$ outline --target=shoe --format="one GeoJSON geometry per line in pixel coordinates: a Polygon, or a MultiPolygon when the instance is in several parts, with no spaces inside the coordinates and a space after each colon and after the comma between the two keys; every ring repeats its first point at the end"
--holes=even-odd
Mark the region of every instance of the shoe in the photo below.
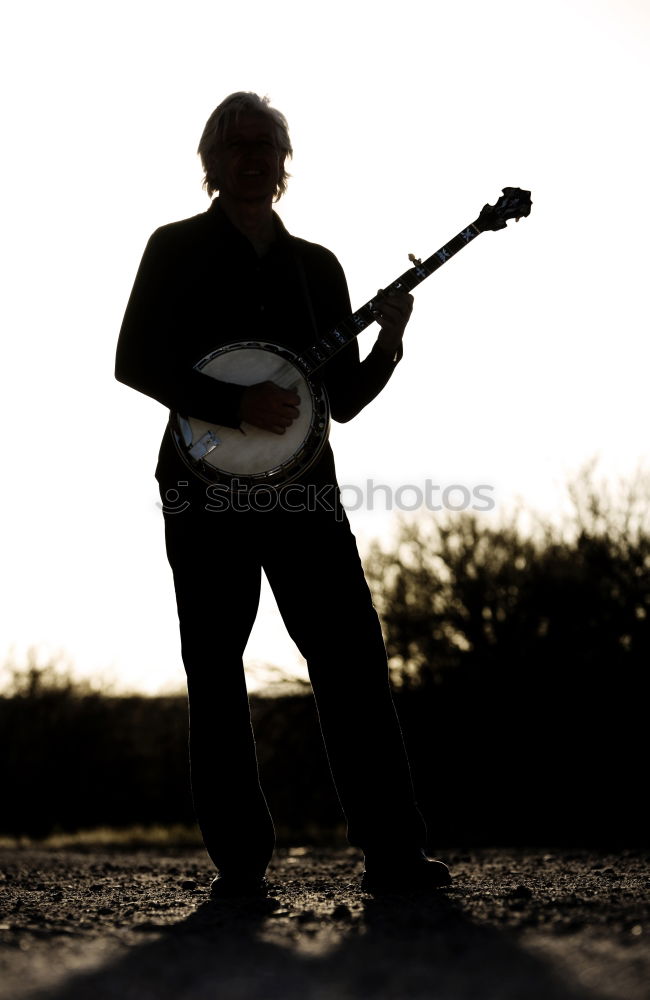
{"type": "Polygon", "coordinates": [[[441,860],[428,858],[423,851],[418,851],[413,857],[390,857],[376,858],[369,861],[366,857],[366,867],[361,880],[361,888],[366,891],[375,892],[381,891],[394,892],[425,892],[447,886],[453,882],[448,867],[441,860]]]}
{"type": "Polygon", "coordinates": [[[213,899],[256,898],[266,897],[268,890],[268,885],[265,877],[242,874],[224,874],[216,877],[212,882],[210,888],[210,894],[213,899]]]}

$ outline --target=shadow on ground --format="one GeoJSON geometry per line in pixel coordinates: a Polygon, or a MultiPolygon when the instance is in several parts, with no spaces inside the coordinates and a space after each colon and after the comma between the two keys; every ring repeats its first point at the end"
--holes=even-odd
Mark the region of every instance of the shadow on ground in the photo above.
{"type": "Polygon", "coordinates": [[[477,1000],[596,1000],[598,995],[567,983],[542,959],[525,952],[512,933],[475,923],[464,911],[462,902],[454,899],[453,892],[426,899],[360,897],[363,905],[354,911],[345,906],[338,907],[327,927],[309,911],[291,914],[277,898],[248,903],[203,903],[186,919],[164,927],[142,928],[143,935],[156,934],[98,970],[77,975],[60,988],[37,994],[50,1000],[137,1000],[213,1000],[217,997],[229,1000],[295,1000],[354,1000],[373,997],[406,1000],[477,1000]]]}

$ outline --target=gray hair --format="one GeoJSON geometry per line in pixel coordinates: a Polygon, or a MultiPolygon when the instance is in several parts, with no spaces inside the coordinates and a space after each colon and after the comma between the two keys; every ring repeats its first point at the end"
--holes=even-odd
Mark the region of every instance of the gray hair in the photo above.
{"type": "MultiPolygon", "coordinates": [[[[204,172],[203,187],[211,197],[219,188],[217,172],[218,147],[227,128],[233,121],[237,121],[242,113],[251,113],[263,115],[269,119],[275,127],[276,139],[279,151],[286,157],[291,157],[293,152],[289,134],[287,121],[283,114],[271,106],[268,96],[262,97],[252,92],[236,92],[225,98],[213,112],[206,123],[197,151],[200,157],[204,172]]],[[[289,175],[284,167],[276,189],[275,202],[286,192],[289,175]]]]}

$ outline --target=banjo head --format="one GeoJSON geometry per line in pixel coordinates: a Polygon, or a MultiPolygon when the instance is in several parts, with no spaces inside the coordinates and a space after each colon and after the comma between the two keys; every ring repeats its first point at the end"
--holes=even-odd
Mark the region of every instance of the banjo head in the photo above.
{"type": "Polygon", "coordinates": [[[282,388],[294,391],[300,396],[299,416],[282,435],[260,429],[244,422],[236,429],[172,413],[171,426],[172,434],[179,453],[192,472],[207,483],[220,483],[243,488],[255,485],[283,485],[298,477],[316,461],[327,441],[330,423],[327,396],[323,387],[310,381],[296,364],[297,355],[288,349],[265,342],[237,342],[217,349],[196,364],[194,369],[217,380],[247,386],[270,381],[282,388]]]}

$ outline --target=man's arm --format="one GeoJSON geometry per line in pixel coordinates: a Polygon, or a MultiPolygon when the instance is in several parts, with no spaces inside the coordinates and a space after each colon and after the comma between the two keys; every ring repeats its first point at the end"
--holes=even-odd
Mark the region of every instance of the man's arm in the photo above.
{"type": "MultiPolygon", "coordinates": [[[[403,353],[402,342],[404,331],[412,310],[413,298],[409,294],[387,297],[379,292],[377,298],[379,305],[375,318],[380,326],[380,332],[371,352],[364,360],[360,361],[358,341],[354,340],[323,367],[323,379],[327,388],[331,406],[332,416],[337,422],[347,422],[353,418],[378,395],[388,382],[403,353]]],[[[331,300],[337,304],[339,321],[352,312],[345,276],[340,264],[334,257],[335,266],[330,272],[331,300]]]]}
{"type": "Polygon", "coordinates": [[[234,427],[240,426],[239,408],[244,387],[215,380],[195,370],[180,350],[184,333],[179,317],[182,313],[178,301],[182,291],[178,283],[183,272],[182,251],[174,236],[173,227],[165,227],[155,231],[146,246],[125,313],[117,346],[115,376],[117,380],[157,400],[171,410],[209,422],[234,427]]]}

